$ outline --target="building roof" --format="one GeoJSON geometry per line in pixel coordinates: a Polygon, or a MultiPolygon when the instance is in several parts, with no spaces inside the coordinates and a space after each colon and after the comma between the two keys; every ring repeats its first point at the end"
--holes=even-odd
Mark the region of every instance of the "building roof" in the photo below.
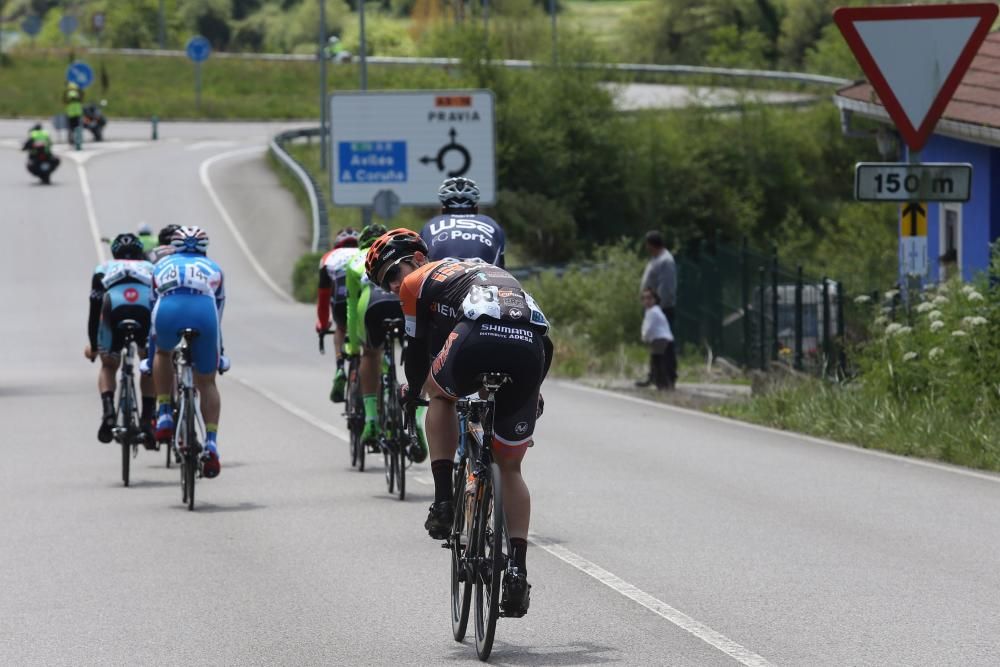
{"type": "MultiPolygon", "coordinates": [[[[937,133],[962,135],[966,138],[981,138],[983,143],[995,143],[991,140],[996,132],[1000,132],[1000,31],[988,34],[965,76],[942,115],[937,133]]],[[[888,118],[877,94],[868,82],[864,81],[839,89],[834,101],[841,107],[879,118],[888,118]]]]}

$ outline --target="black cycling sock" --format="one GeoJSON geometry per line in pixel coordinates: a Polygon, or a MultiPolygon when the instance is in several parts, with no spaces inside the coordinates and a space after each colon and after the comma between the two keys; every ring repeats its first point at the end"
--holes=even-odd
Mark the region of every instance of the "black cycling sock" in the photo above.
{"type": "Polygon", "coordinates": [[[114,414],[114,392],[112,391],[101,392],[101,397],[103,413],[105,416],[114,414]]]}
{"type": "Polygon", "coordinates": [[[520,538],[511,538],[510,540],[513,552],[512,554],[514,563],[522,573],[526,573],[526,562],[527,540],[520,538]]]}
{"type": "Polygon", "coordinates": [[[156,409],[156,400],[155,396],[143,396],[142,399],[141,417],[142,421],[148,421],[152,419],[156,409]]]}
{"type": "Polygon", "coordinates": [[[454,466],[453,461],[449,459],[432,460],[431,467],[435,485],[435,502],[451,501],[453,496],[452,483],[452,477],[454,466]]]}

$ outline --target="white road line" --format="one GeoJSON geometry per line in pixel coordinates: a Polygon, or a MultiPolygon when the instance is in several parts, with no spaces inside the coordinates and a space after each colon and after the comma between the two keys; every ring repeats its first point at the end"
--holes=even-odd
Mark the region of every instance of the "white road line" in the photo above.
{"type": "Polygon", "coordinates": [[[530,534],[529,538],[531,542],[561,560],[599,581],[615,591],[648,609],[678,627],[733,658],[747,667],[771,667],[772,663],[746,648],[662,601],[637,588],[608,571],[567,549],[535,534],[530,534]]]}
{"type": "Polygon", "coordinates": [[[282,299],[289,302],[294,302],[293,298],[273,281],[251,252],[246,242],[222,203],[215,190],[209,177],[209,170],[216,162],[229,159],[253,152],[266,152],[266,146],[247,148],[226,152],[207,159],[201,163],[199,171],[201,181],[222,219],[235,239],[245,256],[264,283],[282,299]]]}
{"type": "Polygon", "coordinates": [[[99,263],[105,262],[104,245],[102,241],[93,201],[92,195],[85,167],[82,162],[77,162],[76,165],[80,181],[80,185],[83,196],[88,220],[91,233],[99,263]]]}
{"type": "Polygon", "coordinates": [[[229,140],[207,140],[191,144],[185,147],[184,151],[194,151],[203,150],[211,148],[228,148],[238,145],[238,142],[229,140]]]}
{"type": "Polygon", "coordinates": [[[755,424],[695,410],[662,403],[566,381],[555,381],[559,386],[578,391],[600,395],[667,411],[686,414],[713,421],[773,435],[788,439],[793,439],[873,457],[889,460],[906,465],[912,465],[978,479],[994,483],[1000,483],[1000,476],[929,461],[832,441],[812,436],[755,424]]]}
{"type": "Polygon", "coordinates": [[[229,376],[252,391],[269,400],[293,415],[303,420],[317,428],[344,441],[349,442],[349,435],[344,431],[302,409],[285,399],[242,377],[229,376]]]}

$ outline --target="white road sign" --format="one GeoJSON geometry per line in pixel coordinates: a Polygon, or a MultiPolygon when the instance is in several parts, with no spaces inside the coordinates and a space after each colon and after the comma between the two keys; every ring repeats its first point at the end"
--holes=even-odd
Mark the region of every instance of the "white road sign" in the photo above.
{"type": "Polygon", "coordinates": [[[900,254],[900,264],[903,268],[904,275],[927,276],[928,272],[928,245],[926,236],[905,236],[900,238],[899,250],[900,254]]]}
{"type": "Polygon", "coordinates": [[[481,205],[495,205],[496,192],[494,98],[489,90],[455,90],[450,91],[378,92],[343,92],[330,95],[331,141],[330,175],[333,204],[344,206],[369,206],[380,191],[389,189],[398,196],[402,205],[438,205],[437,192],[442,181],[450,176],[464,176],[475,180],[481,189],[481,205]]]}
{"type": "Polygon", "coordinates": [[[943,201],[966,202],[971,198],[972,165],[967,163],[862,163],[856,164],[855,177],[855,198],[860,201],[943,201]]]}

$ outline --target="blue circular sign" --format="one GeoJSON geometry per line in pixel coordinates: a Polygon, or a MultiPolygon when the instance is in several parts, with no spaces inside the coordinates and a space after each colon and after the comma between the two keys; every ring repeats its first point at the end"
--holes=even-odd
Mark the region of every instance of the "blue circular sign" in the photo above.
{"type": "Polygon", "coordinates": [[[68,67],[66,74],[66,78],[67,82],[75,83],[81,88],[87,88],[94,81],[94,74],[92,68],[84,62],[75,62],[68,67]]]}
{"type": "Polygon", "coordinates": [[[70,15],[64,15],[59,22],[59,28],[62,33],[67,36],[71,35],[77,28],[79,23],[77,17],[70,15]]]}
{"type": "Polygon", "coordinates": [[[211,45],[208,39],[199,35],[191,38],[186,45],[186,53],[189,59],[197,63],[207,60],[211,52],[211,45]]]}
{"type": "Polygon", "coordinates": [[[40,17],[36,15],[30,15],[23,20],[21,24],[22,30],[28,35],[33,37],[40,32],[42,25],[42,21],[40,17]]]}

